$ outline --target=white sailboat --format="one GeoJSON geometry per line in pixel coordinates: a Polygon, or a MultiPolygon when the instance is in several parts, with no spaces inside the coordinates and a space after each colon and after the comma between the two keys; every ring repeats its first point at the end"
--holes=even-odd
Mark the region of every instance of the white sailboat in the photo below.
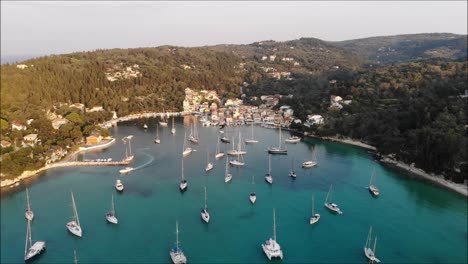
{"type": "Polygon", "coordinates": [[[318,162],[317,164],[316,151],[314,147],[314,150],[312,152],[312,160],[307,161],[302,164],[302,168],[311,168],[315,166],[317,166],[318,162]]]}
{"type": "Polygon", "coordinates": [[[209,153],[207,149],[207,165],[205,169],[206,172],[211,171],[209,170],[213,169],[213,164],[214,163],[210,162],[209,157],[209,153]]]}
{"type": "Polygon", "coordinates": [[[251,203],[254,204],[256,201],[255,185],[254,179],[254,175],[252,175],[252,189],[253,189],[251,193],[250,194],[249,198],[251,203]]]}
{"type": "MultiPolygon", "coordinates": [[[[161,120],[160,122],[159,120],[159,124],[163,127],[167,127],[167,122],[164,114],[163,115],[162,113],[161,120]]],[[[163,108],[163,113],[164,113],[164,109],[163,108]]]]}
{"type": "Polygon", "coordinates": [[[174,126],[174,115],[172,118],[172,123],[171,134],[175,134],[176,132],[176,130],[174,126]]]}
{"type": "Polygon", "coordinates": [[[178,223],[176,220],[176,245],[175,245],[170,252],[170,256],[174,264],[183,264],[187,263],[187,259],[182,250],[179,246],[178,234],[179,232],[178,227],[178,223]]]}
{"type": "Polygon", "coordinates": [[[156,137],[155,137],[154,141],[156,144],[160,144],[161,142],[159,136],[159,126],[157,125],[156,137]]]}
{"type": "Polygon", "coordinates": [[[268,148],[268,152],[271,154],[287,154],[288,151],[287,150],[282,148],[281,144],[282,138],[281,127],[279,127],[279,142],[278,147],[270,147],[268,148]]]}
{"type": "Polygon", "coordinates": [[[203,209],[201,209],[201,216],[203,220],[207,223],[209,223],[210,217],[210,215],[208,211],[207,204],[207,194],[206,187],[204,187],[205,195],[205,204],[203,209]]]}
{"type": "Polygon", "coordinates": [[[294,178],[294,180],[297,176],[297,175],[294,169],[294,156],[292,159],[291,169],[288,175],[289,176],[294,178]]]}
{"type": "Polygon", "coordinates": [[[225,155],[225,153],[220,151],[220,142],[219,137],[218,135],[217,145],[215,157],[217,159],[222,159],[225,155]]]}
{"type": "Polygon", "coordinates": [[[183,157],[187,156],[192,153],[193,149],[192,148],[187,146],[186,141],[186,133],[185,131],[184,138],[184,146],[183,151],[182,153],[183,157]]]}
{"type": "Polygon", "coordinates": [[[316,213],[314,213],[314,197],[312,194],[312,213],[310,219],[310,223],[311,225],[317,223],[320,219],[320,214],[316,213]]]}
{"type": "MultiPolygon", "coordinates": [[[[241,139],[240,132],[239,134],[239,138],[238,147],[234,154],[232,154],[230,155],[237,155],[237,159],[232,159],[230,160],[230,164],[234,166],[244,166],[245,164],[243,159],[243,155],[247,153],[241,149],[242,142],[241,139]]],[[[230,153],[228,151],[228,154],[230,154],[230,153]]],[[[234,145],[234,140],[233,143],[234,145]]]]}
{"type": "Polygon", "coordinates": [[[194,123],[193,126],[193,131],[192,129],[192,125],[191,128],[191,132],[189,136],[189,139],[192,143],[197,144],[199,143],[199,141],[197,127],[197,123],[194,123]]]}
{"type": "Polygon", "coordinates": [[[283,259],[283,253],[279,244],[276,240],[276,226],[275,213],[275,209],[273,209],[273,238],[269,238],[263,245],[262,243],[262,248],[264,252],[270,261],[273,258],[278,258],[283,259]]]}
{"type": "Polygon", "coordinates": [[[116,217],[115,213],[114,200],[114,196],[112,195],[111,211],[106,213],[106,220],[110,223],[114,224],[118,224],[118,219],[116,217]]]}
{"type": "Polygon", "coordinates": [[[328,199],[330,195],[332,189],[332,185],[331,185],[325,201],[324,206],[333,212],[340,214],[342,214],[342,212],[336,203],[328,202],[328,199]]]}
{"type": "Polygon", "coordinates": [[[225,176],[225,183],[227,183],[231,181],[232,179],[232,175],[229,171],[228,163],[228,159],[226,159],[226,163],[225,176]]]}
{"type": "Polygon", "coordinates": [[[34,217],[34,214],[32,210],[31,211],[29,196],[29,192],[27,187],[26,189],[27,206],[25,212],[25,215],[26,219],[32,221],[34,217]]]}
{"type": "Polygon", "coordinates": [[[186,190],[188,186],[187,180],[185,178],[184,173],[184,169],[183,158],[182,160],[181,179],[179,187],[179,188],[181,192],[187,191],[186,190]]]}
{"type": "Polygon", "coordinates": [[[372,234],[372,227],[371,225],[369,232],[364,249],[365,256],[369,259],[370,263],[374,263],[374,262],[378,263],[382,262],[376,257],[376,253],[377,235],[374,240],[374,244],[373,249],[371,248],[372,234]]]}
{"type": "Polygon", "coordinates": [[[120,179],[117,179],[115,185],[116,190],[120,192],[122,192],[124,190],[124,186],[120,179]]]}
{"type": "Polygon", "coordinates": [[[268,172],[269,173],[265,174],[265,179],[267,183],[272,184],[273,182],[273,180],[271,172],[271,155],[267,155],[269,156],[269,167],[268,172]]]}
{"type": "Polygon", "coordinates": [[[145,129],[149,128],[148,127],[146,123],[143,125],[144,130],[145,129]]]}
{"type": "Polygon", "coordinates": [[[375,196],[379,196],[380,194],[380,190],[373,184],[373,180],[375,175],[375,166],[374,168],[370,179],[369,186],[368,188],[370,193],[375,196]]]}
{"type": "Polygon", "coordinates": [[[82,236],[82,230],[79,221],[79,219],[74,198],[73,192],[71,192],[72,205],[73,211],[73,220],[67,223],[66,226],[69,231],[73,234],[80,237],[82,236]]]}
{"type": "Polygon", "coordinates": [[[245,142],[247,144],[254,144],[260,142],[254,138],[254,129],[253,124],[252,122],[251,127],[252,134],[250,139],[246,139],[245,142]]]}
{"type": "Polygon", "coordinates": [[[28,218],[27,223],[27,229],[25,247],[24,261],[26,261],[34,257],[39,254],[44,250],[45,250],[45,241],[36,241],[33,245],[32,241],[31,222],[28,218]]]}
{"type": "Polygon", "coordinates": [[[128,145],[128,149],[126,146],[125,155],[126,153],[124,161],[126,161],[131,162],[134,158],[133,154],[132,153],[131,144],[131,140],[133,137],[133,135],[126,136],[128,137],[123,138],[124,142],[125,145],[128,139],[129,144],[128,145]],[[127,148],[129,151],[129,156],[127,150],[127,148]]]}

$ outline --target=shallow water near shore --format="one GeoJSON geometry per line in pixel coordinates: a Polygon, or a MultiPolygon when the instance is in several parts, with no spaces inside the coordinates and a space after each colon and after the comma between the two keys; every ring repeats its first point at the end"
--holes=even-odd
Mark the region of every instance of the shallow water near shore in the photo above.
{"type": "MultiPolygon", "coordinates": [[[[205,174],[207,147],[212,157],[215,150],[219,128],[198,126],[200,145],[194,145],[196,151],[184,159],[185,174],[189,185],[185,193],[180,193],[178,187],[181,174],[181,154],[183,146],[184,124],[189,135],[188,117],[176,119],[176,135],[170,135],[170,126],[159,130],[161,144],[154,144],[156,119],[144,119],[120,123],[112,131],[117,140],[110,148],[84,154],[81,159],[111,158],[119,161],[124,155],[126,146],[120,139],[133,134],[132,147],[135,157],[133,167],[139,168],[123,177],[118,173],[120,167],[84,167],[52,169],[11,191],[1,191],[1,263],[23,263],[26,222],[24,211],[26,200],[24,187],[29,186],[32,208],[35,214],[32,226],[33,240],[46,240],[47,250],[33,263],[72,263],[75,248],[80,263],[170,263],[169,251],[175,241],[175,220],[179,222],[180,242],[190,263],[268,263],[260,245],[272,235],[272,209],[276,207],[277,239],[284,252],[283,263],[367,263],[363,250],[370,225],[378,237],[377,256],[385,263],[467,263],[467,205],[465,197],[435,186],[410,178],[395,170],[388,169],[375,162],[365,150],[342,144],[309,139],[294,145],[287,144],[289,155],[272,156],[273,185],[268,185],[263,178],[268,166],[267,147],[278,143],[278,130],[255,127],[255,137],[261,142],[246,146],[245,168],[230,168],[234,179],[228,184],[224,183],[225,159],[213,160],[215,169],[205,174]],[[72,217],[70,190],[74,192],[83,233],[82,239],[72,236],[64,226],[72,217]],[[322,206],[331,183],[333,186],[332,200],[340,206],[344,215],[333,215],[322,206]],[[201,220],[200,211],[204,204],[203,186],[206,186],[211,220],[208,225],[201,220]],[[367,189],[374,165],[376,172],[375,184],[382,190],[379,198],[372,197],[367,189]],[[113,193],[119,225],[107,224],[105,214],[110,208],[113,193]],[[318,168],[301,169],[299,164],[310,159],[314,148],[318,155],[318,168]],[[315,211],[321,214],[321,220],[312,227],[308,221],[311,214],[311,195],[315,195],[315,211]],[[126,187],[122,194],[117,193],[114,187],[115,180],[120,178],[126,187]],[[297,179],[287,177],[294,156],[297,179]],[[257,204],[250,205],[249,194],[254,187],[257,195],[257,204]],[[148,123],[149,129],[143,130],[143,123],[148,123]],[[255,186],[251,184],[255,175],[255,186]]],[[[238,138],[237,127],[225,130],[228,136],[238,138]]],[[[251,128],[240,127],[243,137],[250,137],[251,128]]],[[[222,148],[229,149],[233,145],[221,144],[222,148]]],[[[290,132],[282,132],[285,139],[290,132]]]]}

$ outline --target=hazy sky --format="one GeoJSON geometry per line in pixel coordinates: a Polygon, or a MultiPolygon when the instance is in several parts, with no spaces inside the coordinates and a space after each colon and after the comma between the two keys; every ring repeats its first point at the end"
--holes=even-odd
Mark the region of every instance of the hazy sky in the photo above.
{"type": "Polygon", "coordinates": [[[400,1],[374,2],[365,1],[359,2],[270,2],[266,1],[254,2],[117,2],[24,2],[5,1],[1,0],[1,55],[55,54],[97,49],[143,47],[164,45],[197,46],[217,44],[244,44],[269,39],[281,41],[306,37],[314,37],[326,40],[342,40],[375,36],[414,33],[445,32],[467,34],[467,1],[447,2],[404,2],[400,1]]]}

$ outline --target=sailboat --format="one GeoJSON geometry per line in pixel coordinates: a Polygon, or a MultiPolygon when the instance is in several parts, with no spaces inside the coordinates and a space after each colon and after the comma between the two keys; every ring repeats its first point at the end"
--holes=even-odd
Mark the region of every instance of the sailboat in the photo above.
{"type": "Polygon", "coordinates": [[[262,248],[264,252],[270,261],[273,258],[278,258],[283,259],[283,253],[279,244],[277,243],[276,238],[276,226],[275,213],[275,209],[273,209],[273,238],[269,238],[263,245],[262,243],[262,248]]]}
{"type": "Polygon", "coordinates": [[[256,195],[254,187],[255,185],[254,179],[254,175],[252,175],[252,184],[253,188],[252,186],[253,189],[251,193],[250,194],[249,198],[251,203],[254,204],[256,201],[256,195]]]}
{"type": "Polygon", "coordinates": [[[188,186],[187,180],[185,178],[184,173],[184,169],[183,158],[182,161],[182,170],[181,179],[179,187],[181,192],[187,191],[186,190],[188,186]]]}
{"type": "Polygon", "coordinates": [[[32,237],[31,230],[31,222],[28,218],[27,223],[27,231],[26,236],[25,249],[24,260],[26,261],[41,253],[45,248],[45,241],[37,241],[33,244],[32,245],[32,240],[31,235],[32,237]]]}
{"type": "Polygon", "coordinates": [[[271,172],[271,155],[269,155],[269,167],[268,172],[269,173],[265,174],[265,178],[266,182],[268,182],[270,184],[274,183],[273,182],[273,180],[271,172]]]}
{"type": "Polygon", "coordinates": [[[182,250],[179,246],[178,234],[179,232],[178,227],[178,223],[176,220],[176,245],[172,249],[170,252],[170,256],[174,264],[183,264],[187,263],[187,259],[182,250]]]}
{"type": "Polygon", "coordinates": [[[208,211],[207,204],[207,196],[206,187],[204,187],[205,195],[205,205],[203,209],[201,209],[201,216],[203,220],[207,223],[208,223],[210,219],[210,215],[208,211]]]}
{"type": "Polygon", "coordinates": [[[149,128],[148,127],[146,123],[143,125],[144,130],[145,129],[149,128]]]}
{"type": "Polygon", "coordinates": [[[254,144],[260,142],[254,138],[254,130],[253,123],[251,124],[252,134],[250,139],[246,139],[245,142],[247,144],[254,144]]]}
{"type": "Polygon", "coordinates": [[[270,147],[268,148],[268,152],[271,154],[287,154],[288,151],[287,150],[282,148],[281,143],[282,139],[281,127],[279,127],[279,143],[278,147],[270,147]]]}
{"type": "MultiPolygon", "coordinates": [[[[234,166],[243,166],[245,165],[242,154],[246,154],[246,152],[241,149],[242,142],[241,140],[241,136],[239,132],[239,139],[237,151],[236,149],[234,152],[236,154],[232,154],[230,155],[237,155],[237,159],[232,159],[230,160],[230,164],[234,166]]],[[[234,142],[233,140],[233,144],[234,146],[234,142]]],[[[230,154],[230,153],[228,151],[228,154],[230,154]]]]}
{"type": "Polygon", "coordinates": [[[232,174],[229,171],[228,163],[228,159],[226,159],[226,163],[225,176],[225,183],[226,183],[230,182],[232,178],[232,174]]]}
{"type": "Polygon", "coordinates": [[[239,155],[243,155],[247,153],[245,150],[242,150],[242,144],[241,135],[239,132],[239,140],[237,146],[237,150],[235,147],[235,142],[233,137],[233,143],[232,150],[230,150],[226,153],[229,155],[234,155],[232,156],[239,155]]]}
{"type": "MultiPolygon", "coordinates": [[[[162,113],[161,120],[160,122],[159,120],[159,124],[163,127],[167,127],[167,122],[164,114],[163,115],[162,113]]],[[[164,109],[163,108],[163,113],[164,113],[164,109]]]]}
{"type": "Polygon", "coordinates": [[[288,175],[291,177],[296,178],[296,176],[297,176],[295,171],[294,168],[294,157],[292,160],[291,169],[288,175]]]}
{"type": "Polygon", "coordinates": [[[26,206],[25,215],[26,219],[32,221],[34,217],[34,214],[30,207],[29,194],[28,188],[26,188],[27,208],[26,206]]]}
{"type": "Polygon", "coordinates": [[[220,159],[224,157],[225,155],[225,153],[220,151],[220,144],[219,137],[218,135],[217,145],[215,157],[216,159],[220,159]]]}
{"type": "Polygon", "coordinates": [[[185,131],[184,138],[184,145],[183,154],[182,152],[183,157],[187,156],[192,153],[193,149],[192,148],[187,146],[186,141],[186,133],[185,131]]]}
{"type": "Polygon", "coordinates": [[[210,162],[209,157],[209,153],[207,149],[207,165],[205,169],[206,172],[211,171],[209,170],[213,169],[213,164],[214,163],[210,162]]]}
{"type": "Polygon", "coordinates": [[[172,118],[172,123],[171,134],[175,134],[176,132],[176,130],[174,126],[174,115],[172,118]]]}
{"type": "Polygon", "coordinates": [[[375,263],[373,262],[380,263],[380,260],[375,256],[376,251],[377,235],[374,240],[374,244],[373,249],[371,248],[372,234],[372,227],[371,225],[369,232],[364,249],[365,256],[370,260],[370,263],[375,263]]]}
{"type": "Polygon", "coordinates": [[[134,159],[134,155],[132,155],[131,144],[131,140],[133,137],[133,135],[129,135],[129,136],[123,138],[125,145],[128,139],[129,145],[128,144],[129,156],[127,152],[127,148],[126,146],[125,155],[126,153],[124,161],[130,162],[134,159]]]}
{"type": "Polygon", "coordinates": [[[157,131],[156,136],[154,140],[154,141],[156,144],[160,144],[161,142],[159,136],[159,127],[157,124],[157,131]]]}
{"type": "Polygon", "coordinates": [[[302,168],[311,168],[318,165],[317,164],[316,151],[314,147],[314,150],[312,152],[312,160],[304,162],[302,165],[302,168]]]}
{"type": "Polygon", "coordinates": [[[71,233],[77,236],[81,237],[82,235],[82,230],[79,221],[79,219],[74,198],[73,192],[71,192],[71,196],[72,202],[73,211],[74,217],[73,215],[73,220],[67,223],[66,226],[71,233]]]}
{"type": "Polygon", "coordinates": [[[333,212],[340,214],[342,214],[342,212],[338,206],[338,205],[334,203],[328,202],[328,198],[330,195],[332,189],[332,185],[331,185],[325,201],[324,206],[333,212]]]}
{"type": "Polygon", "coordinates": [[[191,132],[189,136],[189,139],[192,143],[197,144],[199,143],[199,141],[197,129],[197,125],[195,122],[193,125],[193,131],[192,129],[192,125],[191,128],[191,132]]]}
{"type": "Polygon", "coordinates": [[[112,195],[111,211],[106,213],[106,220],[110,223],[114,224],[118,224],[118,220],[115,215],[114,200],[114,196],[112,195]]]}
{"type": "Polygon", "coordinates": [[[375,196],[379,196],[380,194],[380,190],[373,184],[373,180],[375,175],[375,168],[374,166],[373,172],[372,172],[369,184],[369,187],[368,188],[370,193],[375,196]]]}
{"type": "Polygon", "coordinates": [[[310,218],[310,223],[311,225],[317,223],[320,219],[320,214],[316,213],[314,213],[314,197],[312,194],[312,214],[310,218]]]}
{"type": "Polygon", "coordinates": [[[226,136],[224,135],[220,140],[222,141],[220,142],[226,143],[230,143],[230,139],[226,136]]]}

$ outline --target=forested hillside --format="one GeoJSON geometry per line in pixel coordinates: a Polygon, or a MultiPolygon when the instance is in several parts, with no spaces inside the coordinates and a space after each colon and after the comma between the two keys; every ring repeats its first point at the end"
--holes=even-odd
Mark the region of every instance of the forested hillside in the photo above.
{"type": "Polygon", "coordinates": [[[375,37],[360,39],[337,42],[329,42],[338,47],[344,48],[370,60],[373,63],[380,63],[385,64],[407,62],[424,59],[437,58],[455,60],[466,60],[467,54],[467,35],[460,35],[444,33],[436,33],[432,34],[417,34],[389,36],[375,37]]]}
{"type": "MultiPolygon", "coordinates": [[[[467,126],[467,99],[465,95],[468,66],[467,62],[452,62],[426,61],[377,68],[368,70],[330,72],[326,74],[313,76],[309,75],[298,76],[292,81],[277,81],[269,80],[250,86],[247,91],[249,95],[260,95],[266,93],[294,94],[293,99],[284,99],[279,103],[291,105],[299,118],[305,120],[308,114],[322,114],[325,118],[325,126],[312,126],[309,131],[322,136],[342,135],[361,140],[376,146],[382,154],[395,154],[396,158],[408,163],[415,163],[417,167],[436,173],[446,173],[448,177],[460,183],[467,178],[467,126]],[[350,104],[343,104],[341,110],[330,106],[330,95],[338,95],[347,100],[351,100],[350,104]]],[[[299,130],[309,130],[305,126],[295,126],[299,130]]]]}

